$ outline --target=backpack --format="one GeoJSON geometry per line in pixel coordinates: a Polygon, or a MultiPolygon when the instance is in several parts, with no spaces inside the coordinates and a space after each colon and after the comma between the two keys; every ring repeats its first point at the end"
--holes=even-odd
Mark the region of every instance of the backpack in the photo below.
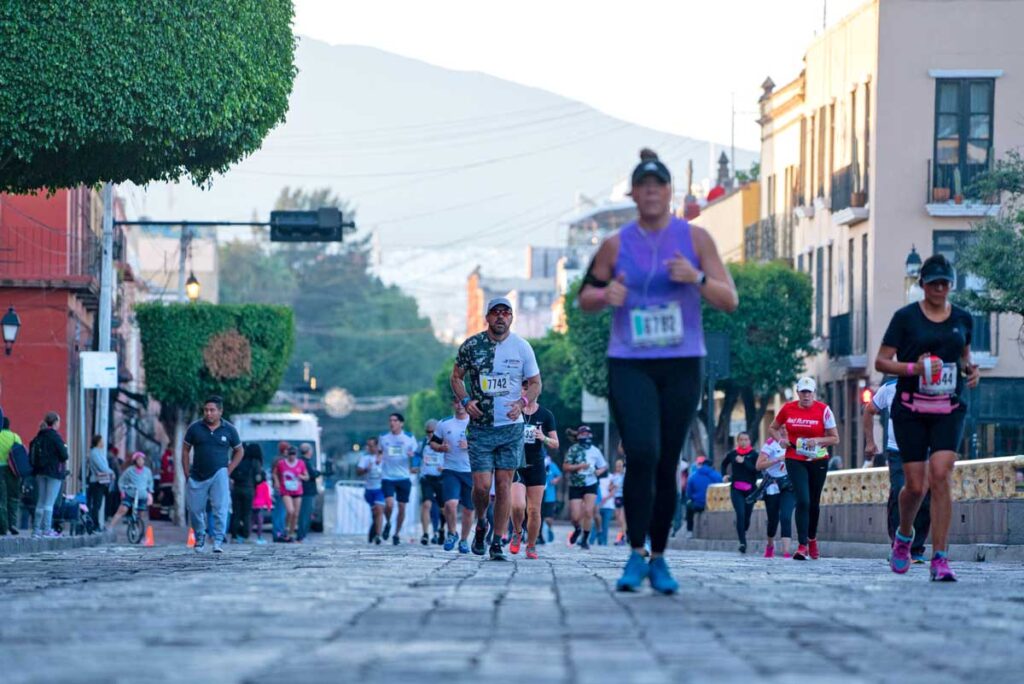
{"type": "Polygon", "coordinates": [[[28,452],[22,443],[18,443],[13,444],[9,453],[8,466],[11,471],[16,477],[21,478],[29,477],[32,473],[32,467],[28,452]]]}

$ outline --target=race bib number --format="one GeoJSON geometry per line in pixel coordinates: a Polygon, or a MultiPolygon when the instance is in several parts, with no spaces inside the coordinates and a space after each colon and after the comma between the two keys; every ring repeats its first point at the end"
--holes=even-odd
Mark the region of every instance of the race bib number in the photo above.
{"type": "Polygon", "coordinates": [[[509,394],[511,390],[511,378],[509,374],[490,374],[480,376],[480,388],[483,393],[488,396],[503,396],[509,394]]]}
{"type": "Polygon", "coordinates": [[[435,453],[428,453],[424,452],[423,461],[424,465],[431,467],[436,466],[440,464],[440,460],[439,456],[435,453]]]}
{"type": "Polygon", "coordinates": [[[397,445],[389,445],[386,452],[387,456],[393,458],[397,458],[403,456],[402,447],[397,445]]]}
{"type": "Polygon", "coordinates": [[[930,382],[931,378],[920,378],[919,390],[921,394],[932,396],[950,395],[954,393],[956,389],[957,373],[957,363],[943,363],[942,368],[937,381],[930,382]]]}
{"type": "Polygon", "coordinates": [[[828,450],[824,447],[811,446],[809,440],[804,438],[797,438],[794,449],[797,454],[810,459],[816,459],[828,457],[828,450]]]}
{"type": "Polygon", "coordinates": [[[632,345],[636,347],[660,347],[677,345],[683,341],[683,320],[680,306],[676,301],[665,305],[631,309],[630,314],[632,333],[632,345]]]}
{"type": "Polygon", "coordinates": [[[292,474],[288,473],[285,477],[283,482],[284,488],[287,492],[298,492],[301,488],[301,484],[299,480],[292,474]]]}
{"type": "Polygon", "coordinates": [[[524,433],[524,443],[529,444],[533,444],[537,442],[536,436],[536,432],[533,426],[528,425],[524,433]]]}

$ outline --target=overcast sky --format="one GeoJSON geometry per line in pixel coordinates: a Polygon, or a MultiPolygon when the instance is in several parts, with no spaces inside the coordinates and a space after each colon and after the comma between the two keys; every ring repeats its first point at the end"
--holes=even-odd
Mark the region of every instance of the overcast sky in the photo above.
{"type": "MultiPolygon", "coordinates": [[[[296,0],[295,32],[335,44],[367,45],[453,69],[479,71],[582,101],[614,116],[668,132],[729,143],[732,96],[736,96],[736,146],[758,149],[759,129],[753,122],[761,82],[769,75],[780,85],[798,74],[806,47],[822,27],[826,0],[723,0],[700,2],[689,0],[519,0],[511,2],[468,0],[344,0],[296,0]]],[[[863,0],[827,0],[827,17],[830,25],[861,4],[863,0]]]]}

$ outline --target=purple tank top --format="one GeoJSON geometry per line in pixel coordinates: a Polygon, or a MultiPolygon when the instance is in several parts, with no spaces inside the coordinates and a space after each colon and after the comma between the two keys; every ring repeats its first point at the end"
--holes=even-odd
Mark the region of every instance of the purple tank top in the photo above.
{"type": "Polygon", "coordinates": [[[624,305],[613,310],[608,353],[609,358],[642,359],[701,357],[706,355],[701,313],[701,297],[698,285],[670,282],[665,262],[675,256],[677,250],[699,269],[701,265],[693,244],[691,227],[686,221],[673,217],[667,228],[655,234],[649,234],[633,222],[620,230],[620,247],[614,269],[614,278],[625,273],[628,295],[624,305]],[[678,305],[682,320],[682,339],[654,345],[638,343],[635,326],[640,325],[636,316],[641,310],[665,306],[671,312],[678,305]]]}

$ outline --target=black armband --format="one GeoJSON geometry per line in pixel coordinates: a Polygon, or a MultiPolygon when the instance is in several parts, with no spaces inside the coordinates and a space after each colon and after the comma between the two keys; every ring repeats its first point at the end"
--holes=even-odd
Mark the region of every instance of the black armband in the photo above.
{"type": "Polygon", "coordinates": [[[583,284],[601,288],[608,286],[609,281],[599,279],[593,275],[594,260],[592,259],[584,276],[583,280],[583,284]]]}

